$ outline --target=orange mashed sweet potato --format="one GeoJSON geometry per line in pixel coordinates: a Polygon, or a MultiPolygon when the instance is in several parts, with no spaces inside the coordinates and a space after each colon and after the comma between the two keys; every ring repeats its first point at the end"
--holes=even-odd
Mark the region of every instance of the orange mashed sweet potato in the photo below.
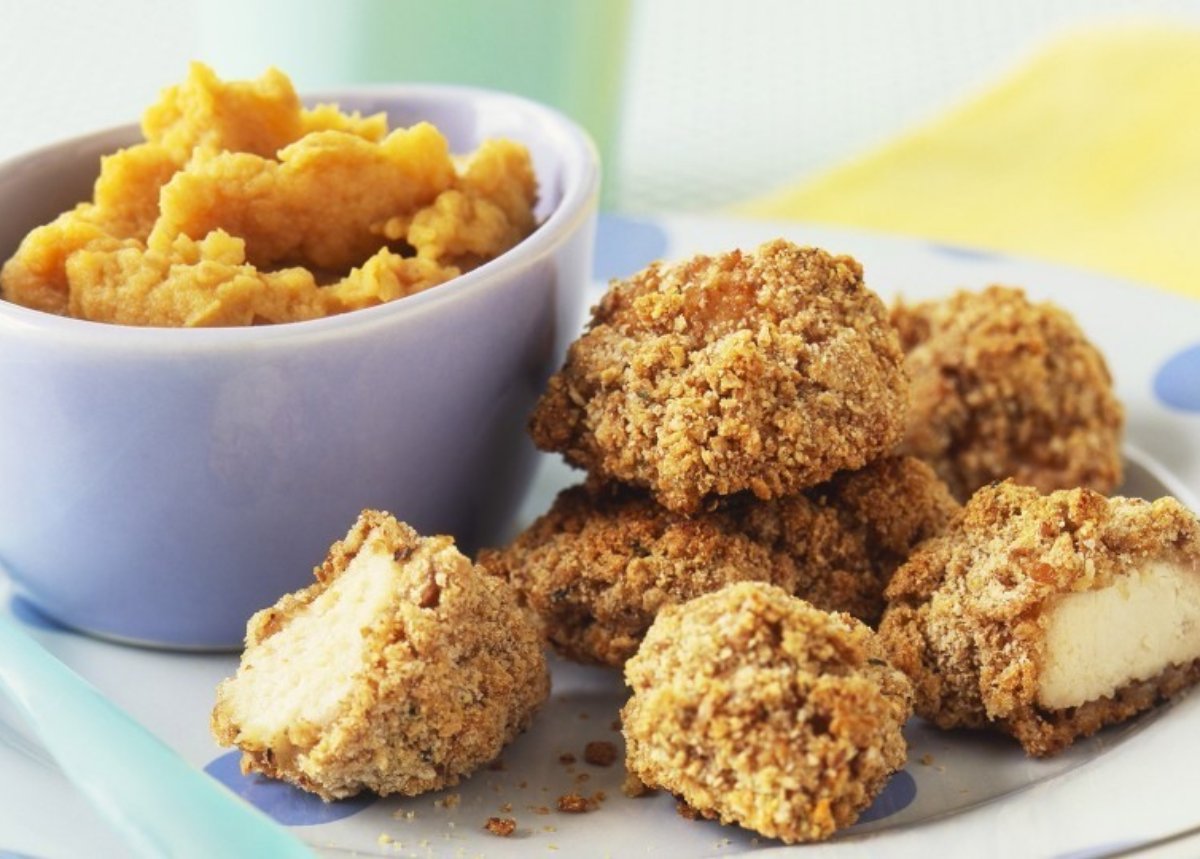
{"type": "Polygon", "coordinates": [[[145,141],[103,158],[93,198],[32,231],[0,271],[0,295],[10,301],[48,312],[102,322],[154,326],[231,326],[304,320],[376,305],[438,285],[504,252],[533,231],[536,182],[527,149],[509,140],[487,140],[469,157],[453,157],[442,134],[428,122],[389,131],[385,115],[344,114],[331,105],[303,108],[288,77],[273,68],[256,81],[224,83],[207,67],[196,62],[183,84],[169,88],[141,119],[145,141]]]}

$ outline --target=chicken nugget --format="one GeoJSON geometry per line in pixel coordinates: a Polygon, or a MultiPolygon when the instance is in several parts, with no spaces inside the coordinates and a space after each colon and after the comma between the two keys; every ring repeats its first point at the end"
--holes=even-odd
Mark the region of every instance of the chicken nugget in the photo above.
{"type": "Polygon", "coordinates": [[[1200,678],[1200,521],[1172,497],[1150,501],[1106,497],[1085,488],[1042,495],[1035,489],[1008,482],[979,490],[943,535],[924,543],[896,573],[887,590],[889,605],[879,631],[895,665],[909,675],[915,687],[917,713],[940,727],[992,728],[1014,735],[1031,756],[1051,755],[1108,724],[1122,721],[1191,686],[1200,678]]]}
{"type": "Polygon", "coordinates": [[[891,449],[902,436],[907,391],[898,339],[877,296],[865,286],[858,262],[778,239],[749,252],[735,251],[714,257],[699,256],[672,266],[656,263],[626,280],[614,282],[592,314],[589,330],[571,346],[564,366],[551,380],[530,421],[535,444],[600,477],[647,487],[661,504],[677,512],[694,513],[709,495],[730,495],[747,489],[763,500],[791,494],[825,480],[840,470],[857,468],[891,449]]]}
{"type": "Polygon", "coordinates": [[[222,745],[236,745],[243,750],[242,769],[289,781],[330,801],[365,791],[411,795],[446,787],[495,757],[530,721],[550,690],[548,672],[538,633],[519,609],[509,586],[473,565],[455,549],[450,537],[421,538],[414,530],[385,513],[364,511],[345,539],[333,545],[325,562],[315,570],[317,583],[252,616],[248,624],[246,649],[236,676],[220,683],[212,719],[212,733],[222,745]]]}
{"type": "Polygon", "coordinates": [[[959,507],[928,465],[911,458],[884,458],[856,472],[846,472],[802,494],[765,502],[744,494],[690,518],[658,506],[644,491],[616,485],[583,484],[561,492],[551,508],[506,548],[481,552],[479,563],[514,584],[524,602],[540,619],[549,641],[566,658],[620,667],[633,653],[658,612],[666,605],[679,603],[734,582],[750,580],[772,583],[826,610],[843,610],[873,625],[883,610],[883,590],[893,571],[919,542],[940,532],[959,507]]]}
{"type": "Polygon", "coordinates": [[[907,748],[901,730],[911,711],[911,689],[905,675],[889,666],[875,632],[847,615],[825,613],[771,585],[741,582],[660,613],[624,674],[633,693],[621,712],[628,770],[649,787],[671,790],[699,814],[742,826],[789,843],[823,839],[852,824],[882,789],[890,775],[905,764],[907,748]]]}
{"type": "Polygon", "coordinates": [[[891,313],[906,353],[904,365],[911,381],[908,423],[901,451],[928,460],[961,501],[989,482],[1011,478],[1044,491],[1084,487],[1108,494],[1123,479],[1120,447],[1124,418],[1105,360],[1067,312],[1050,303],[1031,303],[1021,289],[993,286],[979,292],[959,291],[946,300],[896,305],[891,313]]]}

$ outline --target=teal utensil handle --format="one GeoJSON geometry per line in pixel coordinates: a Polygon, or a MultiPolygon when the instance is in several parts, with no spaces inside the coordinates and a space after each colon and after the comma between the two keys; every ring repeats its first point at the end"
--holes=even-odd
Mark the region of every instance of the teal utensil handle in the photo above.
{"type": "Polygon", "coordinates": [[[43,743],[67,775],[126,841],[141,855],[159,857],[251,856],[312,859],[313,854],[301,840],[194,768],[5,617],[0,617],[0,693],[6,693],[27,715],[43,743]]]}

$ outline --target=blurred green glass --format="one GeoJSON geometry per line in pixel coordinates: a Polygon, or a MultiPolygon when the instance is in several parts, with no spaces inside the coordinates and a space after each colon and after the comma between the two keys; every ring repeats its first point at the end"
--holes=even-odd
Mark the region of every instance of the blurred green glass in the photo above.
{"type": "MultiPolygon", "coordinates": [[[[199,5],[202,59],[224,77],[255,77],[271,64],[286,72],[301,91],[342,84],[368,82],[440,82],[470,84],[517,93],[557,107],[581,123],[596,141],[607,178],[614,175],[629,8],[628,0],[343,0],[339,2],[298,2],[294,0],[220,0],[199,5]]],[[[612,180],[605,178],[604,202],[613,202],[612,180]]]]}

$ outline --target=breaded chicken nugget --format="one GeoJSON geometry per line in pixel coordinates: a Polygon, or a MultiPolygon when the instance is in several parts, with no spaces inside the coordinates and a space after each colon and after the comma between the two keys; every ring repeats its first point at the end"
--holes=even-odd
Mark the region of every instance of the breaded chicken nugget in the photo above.
{"type": "Polygon", "coordinates": [[[741,582],[660,613],[624,674],[633,694],[621,712],[629,772],[650,787],[671,790],[700,814],[790,842],[820,840],[853,823],[907,758],[901,729],[911,712],[911,689],[903,674],[889,666],[874,632],[848,615],[825,613],[771,585],[741,582]]]}
{"type": "Polygon", "coordinates": [[[1124,720],[1185,689],[1200,679],[1200,522],[1172,497],[1151,502],[1121,498],[1108,499],[1088,489],[1058,491],[1046,496],[1010,481],[978,491],[944,535],[924,543],[896,573],[886,593],[890,603],[879,631],[895,665],[907,673],[915,685],[917,713],[941,727],[991,727],[1015,736],[1030,755],[1050,755],[1108,724],[1124,720]]]}
{"type": "Polygon", "coordinates": [[[946,300],[895,306],[891,314],[906,353],[905,368],[911,379],[909,419],[901,451],[929,461],[961,501],[989,482],[1011,478],[1044,491],[1082,487],[1109,493],[1122,481],[1121,440],[1124,411],[1114,395],[1111,377],[1103,357],[1067,312],[1050,303],[1032,304],[1020,289],[992,286],[979,293],[961,291],[946,300]]]}
{"type": "Polygon", "coordinates": [[[289,781],[330,801],[365,791],[411,795],[446,787],[493,758],[527,725],[549,692],[549,678],[539,635],[520,610],[509,587],[472,564],[456,550],[449,537],[421,538],[414,530],[385,513],[364,511],[345,539],[333,545],[325,562],[316,569],[317,583],[252,616],[248,624],[246,649],[236,676],[219,684],[211,731],[220,743],[243,749],[242,769],[289,781]]]}
{"type": "Polygon", "coordinates": [[[600,477],[648,487],[661,504],[678,512],[695,512],[709,495],[728,495],[748,489],[763,500],[787,495],[826,480],[839,470],[857,468],[891,449],[902,436],[906,391],[898,342],[879,298],[864,285],[861,268],[855,260],[779,240],[766,243],[751,253],[736,251],[715,257],[699,256],[672,266],[656,263],[625,281],[615,281],[593,312],[589,330],[571,346],[563,369],[553,377],[531,420],[535,443],[600,477]]]}
{"type": "Polygon", "coordinates": [[[946,488],[926,464],[911,458],[883,458],[856,472],[846,472],[800,495],[764,502],[742,494],[714,509],[689,518],[662,508],[640,490],[614,485],[585,484],[562,492],[550,509],[505,549],[481,552],[479,563],[510,581],[541,620],[549,640],[561,654],[574,660],[620,666],[632,655],[658,612],[666,605],[680,603],[738,580],[765,581],[799,595],[821,609],[845,611],[871,624],[877,622],[883,608],[883,590],[893,571],[919,542],[940,532],[958,508],[946,488]]]}

